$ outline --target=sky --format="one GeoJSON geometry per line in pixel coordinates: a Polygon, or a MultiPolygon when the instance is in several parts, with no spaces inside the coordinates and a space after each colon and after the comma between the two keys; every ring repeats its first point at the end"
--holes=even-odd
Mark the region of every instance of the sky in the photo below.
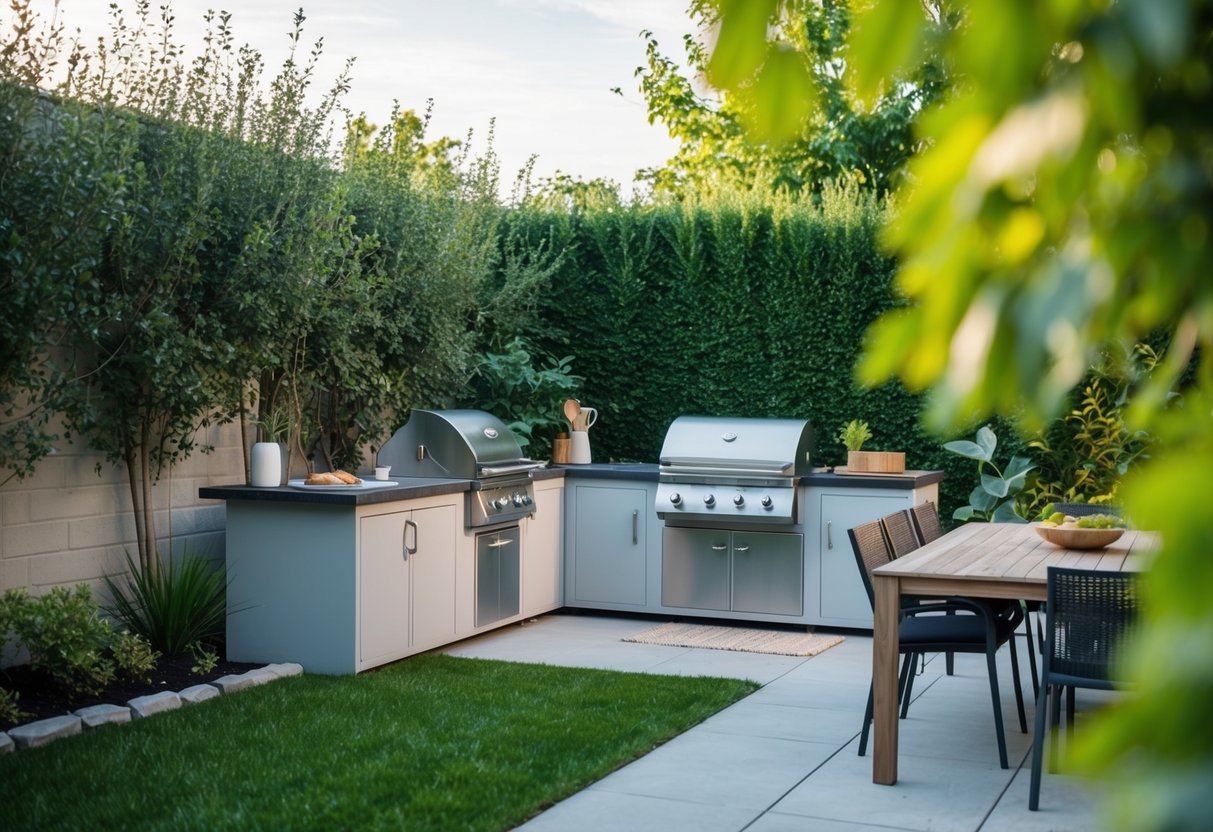
{"type": "MultiPolygon", "coordinates": [[[[646,59],[641,30],[651,29],[667,57],[683,60],[682,36],[694,29],[684,10],[690,0],[283,0],[174,0],[176,39],[192,57],[204,30],[203,15],[208,8],[230,10],[236,42],[253,46],[266,57],[266,75],[271,77],[285,57],[295,10],[303,6],[305,43],[324,38],[324,57],[317,76],[317,91],[325,91],[350,56],[356,57],[345,106],[380,126],[387,120],[394,99],[405,109],[424,110],[427,99],[435,99],[429,138],[445,135],[462,139],[471,127],[475,149],[482,150],[491,118],[496,118],[494,146],[501,161],[503,186],[513,182],[516,173],[534,153],[536,177],[550,176],[557,171],[587,179],[602,177],[617,181],[628,193],[636,169],[662,164],[677,148],[661,124],[650,125],[634,71],[646,59]],[[610,91],[622,87],[623,97],[610,91]]],[[[47,18],[56,10],[68,33],[78,29],[87,45],[109,29],[109,0],[34,0],[33,7],[47,18]]],[[[134,18],[134,0],[117,0],[129,19],[134,18]]],[[[151,0],[153,11],[165,0],[151,0]]]]}

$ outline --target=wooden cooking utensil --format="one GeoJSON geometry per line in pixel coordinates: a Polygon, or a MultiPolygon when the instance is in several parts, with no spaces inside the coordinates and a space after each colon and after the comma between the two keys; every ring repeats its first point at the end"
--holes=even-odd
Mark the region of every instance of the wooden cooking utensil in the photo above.
{"type": "Polygon", "coordinates": [[[581,408],[578,400],[572,399],[567,399],[564,403],[563,408],[563,412],[566,418],[570,423],[571,429],[576,429],[576,421],[580,413],[581,408]]]}

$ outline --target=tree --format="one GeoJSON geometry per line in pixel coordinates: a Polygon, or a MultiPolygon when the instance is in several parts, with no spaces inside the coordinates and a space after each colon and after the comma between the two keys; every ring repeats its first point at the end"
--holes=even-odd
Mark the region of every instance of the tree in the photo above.
{"type": "MultiPolygon", "coordinates": [[[[1205,829],[1213,820],[1204,792],[1213,774],[1213,735],[1207,728],[1213,696],[1213,494],[1206,485],[1213,446],[1213,261],[1208,239],[1213,225],[1213,4],[1208,1],[1016,4],[986,0],[966,4],[963,22],[940,41],[919,0],[881,0],[858,16],[850,43],[849,84],[861,100],[873,101],[929,49],[938,50],[962,84],[917,122],[924,150],[912,160],[887,241],[900,259],[899,285],[913,303],[873,325],[859,375],[868,384],[896,375],[914,389],[931,389],[933,426],[959,426],[985,414],[1003,413],[1034,429],[1056,413],[1103,346],[1129,346],[1153,334],[1166,342],[1165,355],[1127,403],[1126,423],[1158,437],[1152,456],[1123,485],[1124,506],[1141,526],[1161,531],[1162,546],[1143,582],[1143,627],[1127,665],[1137,693],[1086,737],[1087,764],[1102,761],[1123,781],[1111,798],[1113,822],[1130,829],[1205,829]]],[[[780,0],[726,1],[709,76],[730,88],[765,73],[780,50],[765,39],[765,21],[776,19],[780,0]]],[[[796,84],[781,84],[784,94],[800,95],[796,84]]]]}
{"type": "MultiPolygon", "coordinates": [[[[714,182],[731,181],[764,188],[819,191],[826,182],[853,182],[882,194],[892,188],[915,145],[910,126],[919,111],[936,98],[946,86],[939,62],[925,58],[869,106],[861,106],[844,85],[852,4],[846,0],[793,0],[781,4],[770,20],[780,49],[775,60],[783,77],[797,80],[803,104],[814,103],[816,108],[772,106],[770,83],[762,78],[745,79],[716,96],[699,95],[694,80],[683,75],[677,63],[660,52],[657,41],[645,31],[647,66],[636,69],[651,123],[661,121],[681,144],[676,155],[662,166],[642,172],[656,193],[676,196],[714,182]],[[765,122],[775,132],[770,141],[755,143],[746,128],[765,122]]],[[[683,40],[692,75],[700,77],[709,72],[710,54],[703,42],[688,34],[683,40]]],[[[719,7],[710,0],[692,0],[690,13],[704,31],[720,25],[719,7]]],[[[939,26],[946,26],[948,18],[938,13],[939,26]]]]}

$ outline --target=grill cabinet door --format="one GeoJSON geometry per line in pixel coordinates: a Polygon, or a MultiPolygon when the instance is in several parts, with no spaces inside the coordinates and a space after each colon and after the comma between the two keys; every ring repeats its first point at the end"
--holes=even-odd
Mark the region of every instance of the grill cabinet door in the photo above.
{"type": "Polygon", "coordinates": [[[803,535],[794,534],[734,531],[732,535],[733,551],[732,611],[799,616],[803,614],[803,535]]]}
{"type": "Polygon", "coordinates": [[[730,610],[730,531],[672,527],[666,526],[663,531],[661,596],[663,606],[721,610],[730,610]]]}

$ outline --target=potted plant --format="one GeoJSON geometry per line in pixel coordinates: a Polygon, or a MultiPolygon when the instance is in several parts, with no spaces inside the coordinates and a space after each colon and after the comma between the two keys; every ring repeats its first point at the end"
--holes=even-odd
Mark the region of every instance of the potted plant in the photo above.
{"type": "Polygon", "coordinates": [[[905,469],[905,452],[861,451],[863,444],[873,437],[867,422],[860,420],[850,420],[839,432],[838,439],[848,450],[847,473],[902,473],[905,469]]]}
{"type": "Polygon", "coordinates": [[[260,440],[253,444],[250,460],[250,485],[257,487],[277,487],[282,485],[285,477],[285,465],[286,455],[284,447],[290,436],[291,423],[289,414],[285,408],[275,407],[270,410],[264,418],[254,422],[258,429],[260,440]]]}

